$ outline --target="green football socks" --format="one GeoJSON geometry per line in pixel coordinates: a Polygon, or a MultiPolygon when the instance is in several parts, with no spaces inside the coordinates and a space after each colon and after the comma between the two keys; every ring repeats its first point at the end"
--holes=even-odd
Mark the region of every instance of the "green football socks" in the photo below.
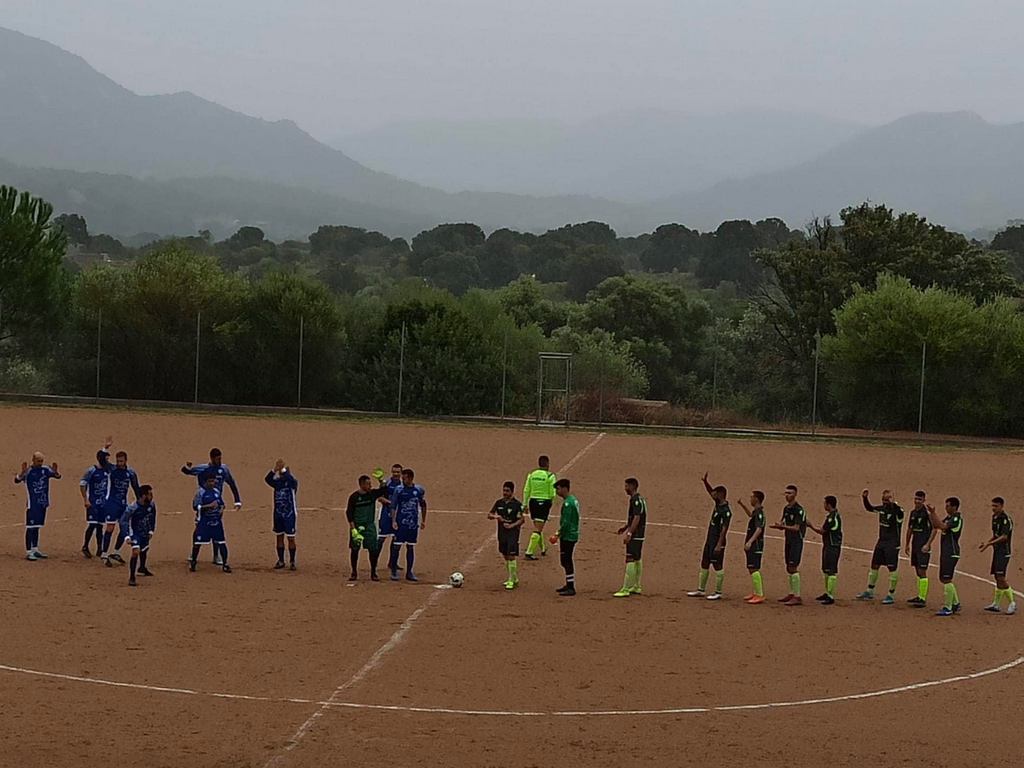
{"type": "Polygon", "coordinates": [[[708,580],[709,576],[709,569],[700,569],[699,575],[698,590],[704,591],[707,585],[708,580]]]}
{"type": "Polygon", "coordinates": [[[801,595],[801,579],[799,573],[794,573],[789,575],[789,585],[791,594],[798,597],[801,595]]]}
{"type": "Polygon", "coordinates": [[[959,596],[958,591],[955,585],[951,583],[950,586],[952,588],[953,602],[954,605],[960,605],[960,600],[959,596]]]}
{"type": "Polygon", "coordinates": [[[509,577],[509,581],[514,582],[518,582],[518,564],[516,560],[507,561],[507,568],[509,577]]]}
{"type": "Polygon", "coordinates": [[[927,598],[929,587],[929,582],[928,578],[918,578],[918,598],[924,602],[927,598]]]}
{"type": "Polygon", "coordinates": [[[541,542],[541,535],[535,531],[531,533],[526,551],[526,555],[532,557],[536,554],[537,550],[540,546],[541,542]]]}
{"type": "Polygon", "coordinates": [[[896,572],[891,572],[889,578],[889,593],[894,594],[896,590],[899,579],[899,574],[896,572]]]}
{"type": "Polygon", "coordinates": [[[754,595],[762,597],[764,596],[762,575],[760,571],[755,571],[751,576],[753,584],[753,589],[754,595]]]}
{"type": "Polygon", "coordinates": [[[946,609],[951,610],[956,601],[956,590],[952,583],[944,584],[944,605],[946,609]]]}
{"type": "Polygon", "coordinates": [[[640,593],[642,590],[642,579],[643,565],[642,560],[637,560],[635,563],[635,580],[633,588],[633,592],[640,593]]]}
{"type": "Polygon", "coordinates": [[[622,591],[629,591],[635,588],[638,582],[637,573],[637,562],[627,562],[625,568],[625,576],[622,591]]]}
{"type": "Polygon", "coordinates": [[[717,570],[716,573],[715,592],[721,594],[724,582],[724,570],[717,570]]]}
{"type": "Polygon", "coordinates": [[[868,583],[867,590],[870,592],[874,592],[876,586],[878,581],[879,575],[879,571],[875,569],[869,569],[868,583]]]}
{"type": "Polygon", "coordinates": [[[828,596],[835,599],[838,576],[834,574],[832,575],[827,575],[825,581],[825,591],[828,596]]]}

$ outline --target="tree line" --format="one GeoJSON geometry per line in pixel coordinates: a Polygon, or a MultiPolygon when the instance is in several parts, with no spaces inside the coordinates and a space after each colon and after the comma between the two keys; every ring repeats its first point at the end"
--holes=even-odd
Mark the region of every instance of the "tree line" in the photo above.
{"type": "Polygon", "coordinates": [[[222,242],[203,232],[130,249],[108,235],[91,234],[80,215],[54,216],[46,201],[3,187],[0,203],[0,389],[95,395],[97,342],[100,347],[100,392],[106,396],[190,401],[194,396],[197,333],[201,401],[293,405],[297,400],[299,337],[302,341],[302,403],[392,411],[397,404],[400,357],[404,355],[402,411],[421,414],[533,413],[539,351],[572,351],[577,411],[625,397],[661,400],[692,409],[718,408],[726,418],[772,422],[809,419],[817,360],[820,418],[838,425],[891,429],[917,428],[922,354],[926,361],[925,400],[928,430],[1015,435],[1024,424],[1017,382],[1024,362],[1024,322],[1019,309],[1024,260],[1024,226],[1009,227],[985,245],[910,214],[865,202],[796,230],[777,219],[725,222],[710,233],[671,223],[638,237],[621,237],[600,221],[573,224],[538,235],[503,229],[488,234],[471,223],[442,224],[407,241],[352,226],[324,225],[303,241],[270,242],[258,227],[244,226],[222,242]]]}

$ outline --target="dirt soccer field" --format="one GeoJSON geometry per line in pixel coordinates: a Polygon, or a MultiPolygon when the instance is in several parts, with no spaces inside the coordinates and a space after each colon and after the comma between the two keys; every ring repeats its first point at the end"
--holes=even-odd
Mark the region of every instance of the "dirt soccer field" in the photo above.
{"type": "MultiPolygon", "coordinates": [[[[976,549],[989,535],[989,498],[1000,493],[1023,525],[1024,493],[1018,482],[1021,455],[1010,451],[950,450],[619,435],[557,430],[487,428],[93,410],[0,407],[0,466],[5,471],[0,522],[0,766],[73,766],[106,762],[150,766],[628,766],[731,765],[788,766],[1017,766],[1024,749],[1019,713],[1024,682],[1023,616],[987,615],[989,555],[976,549]],[[840,564],[839,604],[825,608],[809,600],[822,591],[817,535],[809,532],[802,570],[806,605],[789,609],[772,600],[787,591],[781,541],[769,539],[765,554],[766,604],[744,605],[749,586],[739,535],[730,537],[723,602],[690,599],[711,504],[698,479],[705,469],[737,499],[756,487],[767,491],[769,519],[778,519],[784,484],[795,483],[812,520],[820,523],[822,495],[838,495],[849,545],[840,564]],[[952,619],[935,618],[942,592],[934,568],[929,610],[915,610],[904,602],[916,592],[913,572],[904,562],[896,606],[857,603],[878,527],[858,498],[863,487],[892,487],[907,508],[916,487],[926,488],[934,503],[953,493],[963,498],[966,522],[959,588],[965,611],[952,619]],[[584,515],[577,555],[578,597],[565,599],[553,593],[563,581],[556,554],[520,566],[521,589],[508,593],[487,510],[506,479],[521,482],[541,451],[572,481],[584,515]],[[418,552],[419,584],[368,581],[349,586],[343,505],[359,474],[397,461],[415,469],[431,508],[418,552]],[[108,433],[155,493],[160,519],[149,562],[155,576],[129,589],[125,567],[108,568],[79,554],[85,524],[77,481],[108,433]],[[234,574],[222,574],[203,551],[198,573],[187,572],[194,479],[179,474],[183,461],[203,462],[210,447],[220,447],[239,484],[245,507],[225,515],[234,574]],[[61,465],[41,543],[48,562],[23,560],[24,491],[9,479],[36,448],[61,465]],[[269,489],[262,478],[281,455],[300,479],[299,570],[276,572],[269,489]],[[622,578],[623,551],[615,531],[626,515],[622,479],[636,474],[650,506],[642,598],[613,599],[622,578]],[[455,569],[467,575],[462,590],[437,589],[455,569]]],[[[1011,566],[1010,585],[1024,586],[1018,557],[1011,566]]]]}

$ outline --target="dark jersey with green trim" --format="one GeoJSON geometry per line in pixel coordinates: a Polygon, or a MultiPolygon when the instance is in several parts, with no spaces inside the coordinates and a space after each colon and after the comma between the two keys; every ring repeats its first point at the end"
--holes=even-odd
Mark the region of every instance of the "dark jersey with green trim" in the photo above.
{"type": "Polygon", "coordinates": [[[902,507],[894,502],[886,502],[878,506],[871,505],[867,498],[862,498],[866,511],[877,513],[879,526],[878,541],[890,544],[901,544],[902,525],[905,517],[905,513],[902,507]]]}
{"type": "Polygon", "coordinates": [[[832,510],[826,517],[822,527],[824,532],[823,539],[823,546],[834,548],[841,548],[843,540],[843,532],[841,515],[838,510],[832,510]]]}
{"type": "Polygon", "coordinates": [[[732,513],[728,502],[715,503],[709,523],[707,534],[708,541],[717,543],[721,535],[723,530],[728,528],[731,521],[732,513]]]}
{"type": "Polygon", "coordinates": [[[913,546],[917,549],[927,543],[931,536],[933,528],[927,508],[921,506],[920,510],[916,508],[911,510],[908,523],[908,528],[911,533],[913,546]]]}
{"type": "Polygon", "coordinates": [[[490,513],[498,516],[497,524],[499,533],[505,530],[503,523],[515,523],[523,517],[523,505],[518,499],[512,498],[507,500],[503,497],[494,502],[490,513]]]}
{"type": "Polygon", "coordinates": [[[995,545],[993,548],[1008,556],[1011,554],[1011,545],[1013,529],[1013,521],[1005,511],[993,516],[992,521],[992,535],[994,539],[1005,535],[1007,537],[1006,541],[995,545]]]}
{"type": "Polygon", "coordinates": [[[958,511],[946,516],[943,521],[947,528],[941,530],[941,555],[945,557],[960,558],[960,536],[962,532],[963,524],[962,514],[958,511]]]}
{"type": "Polygon", "coordinates": [[[750,552],[763,552],[764,542],[765,537],[764,532],[766,525],[765,515],[762,507],[756,507],[751,512],[748,523],[746,535],[746,541],[749,541],[759,528],[762,530],[762,535],[758,537],[757,541],[752,544],[750,552]]]}
{"type": "Polygon", "coordinates": [[[370,526],[376,524],[376,512],[377,500],[387,495],[388,490],[385,486],[365,493],[358,491],[353,492],[349,498],[346,510],[346,517],[348,521],[353,523],[358,527],[370,526]]]}
{"type": "Polygon", "coordinates": [[[803,507],[798,503],[785,506],[783,512],[783,524],[787,526],[799,526],[799,532],[795,532],[788,530],[785,531],[785,538],[787,542],[796,540],[803,541],[806,531],[806,513],[803,507]]]}
{"type": "Polygon", "coordinates": [[[635,530],[632,536],[632,541],[643,541],[645,537],[647,510],[646,500],[639,493],[635,493],[630,498],[628,512],[627,525],[631,526],[635,518],[639,517],[639,521],[635,530]]]}

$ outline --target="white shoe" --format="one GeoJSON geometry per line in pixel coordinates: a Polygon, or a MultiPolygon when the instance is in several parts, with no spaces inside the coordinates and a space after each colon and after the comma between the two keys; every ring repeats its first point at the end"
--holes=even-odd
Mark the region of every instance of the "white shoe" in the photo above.
{"type": "Polygon", "coordinates": [[[27,551],[25,559],[29,561],[35,561],[39,559],[34,551],[27,551]]]}
{"type": "Polygon", "coordinates": [[[1017,606],[1016,602],[1010,602],[1006,610],[1006,615],[1014,615],[1017,611],[1017,606]]]}
{"type": "Polygon", "coordinates": [[[48,555],[36,548],[33,551],[35,555],[36,559],[47,559],[48,555]]]}
{"type": "Polygon", "coordinates": [[[723,595],[718,592],[714,592],[706,597],[707,600],[712,601],[717,601],[722,599],[723,595]]]}
{"type": "Polygon", "coordinates": [[[998,603],[994,602],[987,606],[983,610],[987,612],[994,613],[1000,613],[1001,611],[998,603]]]}
{"type": "Polygon", "coordinates": [[[687,597],[705,597],[705,591],[701,589],[691,591],[687,592],[687,597]]]}

